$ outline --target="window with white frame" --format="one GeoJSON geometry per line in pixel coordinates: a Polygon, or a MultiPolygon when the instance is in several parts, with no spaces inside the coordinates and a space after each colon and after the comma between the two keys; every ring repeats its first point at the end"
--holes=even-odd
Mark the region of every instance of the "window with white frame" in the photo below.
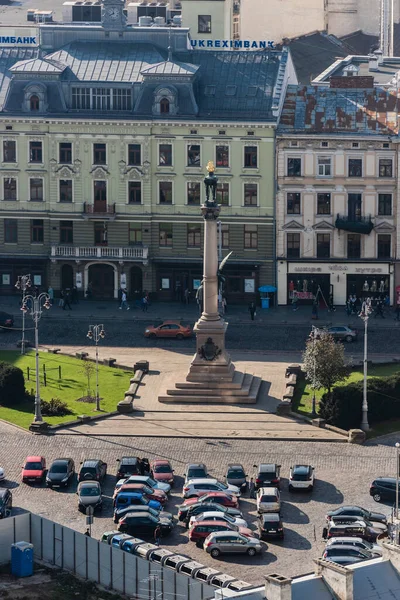
{"type": "Polygon", "coordinates": [[[72,90],[72,108],[82,110],[90,110],[108,111],[112,110],[119,111],[127,111],[132,109],[132,93],[130,88],[114,88],[98,87],[94,88],[74,87],[72,90]]]}
{"type": "Polygon", "coordinates": [[[321,177],[331,177],[332,173],[331,162],[331,157],[325,156],[321,156],[319,157],[318,158],[318,176],[321,177]]]}
{"type": "Polygon", "coordinates": [[[5,177],[3,180],[3,193],[4,201],[16,201],[17,199],[17,180],[14,178],[5,177]]]}

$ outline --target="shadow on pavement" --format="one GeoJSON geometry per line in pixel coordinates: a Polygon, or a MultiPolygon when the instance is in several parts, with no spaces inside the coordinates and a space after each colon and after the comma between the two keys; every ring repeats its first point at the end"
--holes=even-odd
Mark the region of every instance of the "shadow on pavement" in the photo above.
{"type": "Polygon", "coordinates": [[[282,519],[284,523],[301,524],[307,524],[311,521],[306,513],[305,513],[295,505],[289,502],[285,501],[282,505],[282,509],[281,513],[282,519]]]}

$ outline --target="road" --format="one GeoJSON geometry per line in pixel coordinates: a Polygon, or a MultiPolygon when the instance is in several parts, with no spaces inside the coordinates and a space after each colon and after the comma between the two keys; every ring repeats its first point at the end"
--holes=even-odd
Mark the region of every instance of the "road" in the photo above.
{"type": "MultiPolygon", "coordinates": [[[[242,462],[248,474],[255,472],[253,466],[261,462],[276,462],[281,464],[283,509],[282,514],[286,536],[284,542],[270,543],[261,556],[254,558],[235,556],[216,562],[203,551],[187,541],[187,532],[180,524],[175,527],[174,533],[162,542],[166,547],[189,555],[207,565],[217,566],[224,571],[253,584],[263,584],[265,574],[276,572],[292,576],[313,571],[313,559],[321,555],[323,548],[321,534],[326,511],[342,504],[355,504],[389,513],[391,507],[377,506],[369,496],[369,486],[373,478],[380,475],[391,475],[395,467],[394,438],[389,438],[388,445],[367,445],[362,447],[342,444],[321,443],[234,440],[227,441],[143,438],[127,437],[123,438],[77,435],[69,431],[53,436],[33,436],[0,422],[0,465],[5,468],[7,480],[5,484],[13,490],[14,512],[30,510],[80,531],[85,531],[84,516],[77,511],[76,483],[65,491],[50,490],[44,487],[21,484],[20,471],[27,454],[43,454],[49,463],[57,457],[72,456],[77,466],[84,458],[100,458],[108,462],[108,473],[104,487],[104,512],[95,518],[92,536],[99,537],[104,531],[114,529],[111,498],[115,480],[116,458],[126,455],[169,458],[177,474],[177,481],[166,510],[176,513],[176,506],[181,502],[182,476],[186,461],[201,461],[206,463],[212,475],[221,478],[228,463],[234,461],[242,462]],[[288,494],[287,479],[290,465],[299,461],[315,465],[317,480],[313,494],[288,494]]],[[[244,498],[241,502],[241,508],[253,528],[255,519],[255,501],[244,498]]]]}

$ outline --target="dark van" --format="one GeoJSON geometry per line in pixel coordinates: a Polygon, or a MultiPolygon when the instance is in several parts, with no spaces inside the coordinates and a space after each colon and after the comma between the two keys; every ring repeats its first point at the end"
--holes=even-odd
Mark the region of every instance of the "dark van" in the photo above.
{"type": "Polygon", "coordinates": [[[373,529],[372,527],[368,526],[362,521],[359,521],[351,523],[339,523],[335,524],[331,522],[328,528],[324,528],[323,533],[324,539],[329,539],[335,537],[356,537],[361,538],[370,542],[376,542],[377,537],[383,532],[373,529]]]}

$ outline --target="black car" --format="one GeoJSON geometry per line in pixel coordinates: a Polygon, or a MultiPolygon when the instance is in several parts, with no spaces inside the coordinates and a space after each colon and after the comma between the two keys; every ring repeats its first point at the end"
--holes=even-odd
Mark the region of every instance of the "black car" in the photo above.
{"type": "MultiPolygon", "coordinates": [[[[370,487],[370,494],[376,502],[386,501],[395,502],[396,498],[396,479],[389,477],[381,477],[374,480],[370,487]]],[[[400,484],[399,489],[400,491],[400,484]]]]}
{"type": "Polygon", "coordinates": [[[107,470],[107,464],[100,460],[94,459],[89,459],[81,463],[81,467],[78,478],[78,482],[85,481],[91,481],[89,480],[101,481],[105,478],[107,470]]]}
{"type": "Polygon", "coordinates": [[[12,328],[14,324],[14,320],[13,316],[5,312],[1,311],[0,312],[0,327],[3,328],[12,328]]]}
{"type": "Polygon", "coordinates": [[[119,531],[125,533],[136,536],[138,535],[143,536],[153,536],[156,528],[160,525],[161,529],[162,535],[166,535],[170,533],[173,527],[171,520],[162,517],[158,518],[145,512],[134,511],[136,512],[128,512],[119,522],[119,531]]]}
{"type": "Polygon", "coordinates": [[[348,516],[362,518],[360,519],[387,524],[387,518],[384,514],[372,512],[365,509],[361,507],[352,505],[353,506],[343,506],[335,510],[328,511],[326,515],[326,520],[329,521],[333,517],[346,517],[348,516]]]}
{"type": "Polygon", "coordinates": [[[131,457],[123,457],[120,459],[116,459],[119,464],[116,476],[117,480],[129,477],[135,475],[144,475],[150,472],[149,460],[147,458],[131,457]]]}
{"type": "Polygon", "coordinates": [[[267,463],[263,463],[258,466],[257,465],[253,465],[257,470],[255,477],[255,489],[257,490],[263,487],[273,487],[280,488],[280,465],[267,463]]]}
{"type": "Polygon", "coordinates": [[[257,519],[257,525],[259,533],[259,537],[263,540],[273,538],[283,539],[284,537],[283,525],[279,513],[265,513],[259,515],[257,519]]]}
{"type": "Polygon", "coordinates": [[[1,489],[0,492],[0,519],[10,516],[12,508],[12,494],[10,490],[8,489],[1,489]]]}
{"type": "Polygon", "coordinates": [[[70,458],[61,458],[54,460],[47,473],[46,479],[46,483],[48,487],[59,486],[67,486],[72,480],[74,476],[75,472],[75,468],[74,461],[70,458]]]}
{"type": "MultiPolygon", "coordinates": [[[[144,513],[150,514],[157,518],[160,516],[160,511],[157,510],[147,505],[131,505],[119,509],[114,512],[114,522],[116,523],[122,518],[129,513],[139,512],[144,513]]],[[[162,517],[169,520],[173,523],[173,515],[168,512],[162,511],[162,517]]]]}
{"type": "Polygon", "coordinates": [[[191,517],[202,513],[206,510],[211,511],[219,511],[224,514],[229,514],[227,515],[242,517],[242,513],[239,509],[228,507],[226,507],[217,503],[211,503],[197,502],[190,505],[182,505],[178,507],[178,521],[186,521],[186,523],[189,523],[191,517]]]}

